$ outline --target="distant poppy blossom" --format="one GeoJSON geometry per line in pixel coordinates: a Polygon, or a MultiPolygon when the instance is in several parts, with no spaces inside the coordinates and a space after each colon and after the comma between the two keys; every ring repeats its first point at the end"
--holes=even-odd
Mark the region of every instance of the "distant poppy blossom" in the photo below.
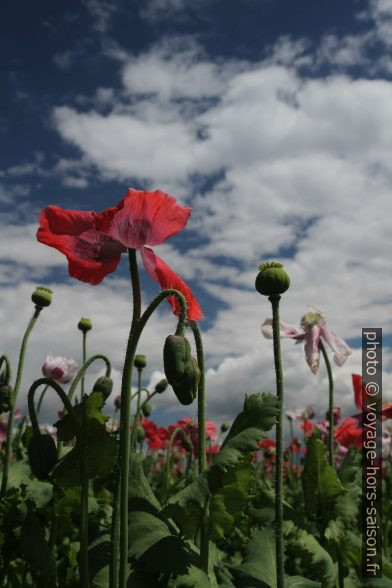
{"type": "MultiPolygon", "coordinates": [[[[158,245],[184,228],[191,213],[191,207],[181,207],[173,197],[158,190],[151,192],[130,189],[118,205],[107,209],[98,214],[93,211],[65,210],[56,206],[48,206],[40,214],[40,224],[37,234],[37,240],[57,249],[67,257],[70,275],[82,281],[95,285],[99,284],[106,276],[117,268],[121,256],[128,248],[140,251],[142,260],[147,273],[165,289],[171,288],[179,290],[186,298],[188,306],[188,319],[197,320],[203,316],[198,302],[185,282],[148,247],[158,245]]],[[[176,297],[169,297],[168,300],[176,316],[180,311],[180,306],[176,297]]]]}
{"type": "MultiPolygon", "coordinates": [[[[300,328],[280,322],[280,333],[282,337],[288,337],[296,340],[296,344],[304,342],[305,356],[307,362],[312,372],[316,375],[319,369],[320,349],[320,343],[322,339],[330,348],[334,353],[333,357],[335,362],[338,366],[342,366],[352,351],[344,341],[329,329],[326,323],[324,315],[320,311],[304,314],[301,320],[300,328]]],[[[272,325],[272,319],[266,319],[261,327],[261,331],[266,338],[273,338],[272,325]]]]}
{"type": "Polygon", "coordinates": [[[78,370],[78,364],[72,359],[61,356],[55,356],[48,354],[42,368],[42,372],[45,377],[50,378],[60,383],[65,384],[70,382],[75,376],[78,370]]]}

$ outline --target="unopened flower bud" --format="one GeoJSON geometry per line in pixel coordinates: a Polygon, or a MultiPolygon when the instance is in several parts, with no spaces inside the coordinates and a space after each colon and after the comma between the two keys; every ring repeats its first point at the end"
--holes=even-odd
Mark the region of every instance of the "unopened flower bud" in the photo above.
{"type": "Polygon", "coordinates": [[[0,386],[0,414],[5,413],[9,411],[11,407],[11,403],[12,389],[8,384],[3,384],[1,385],[0,386]]]}
{"type": "Polygon", "coordinates": [[[46,287],[42,286],[38,286],[31,296],[32,300],[36,306],[41,307],[46,307],[50,305],[52,301],[52,290],[46,287]]]}
{"type": "Polygon", "coordinates": [[[142,406],[142,412],[143,414],[146,418],[149,417],[152,411],[152,405],[149,401],[145,401],[142,406]]]}
{"type": "Polygon", "coordinates": [[[147,364],[147,360],[145,355],[136,355],[134,361],[134,367],[140,370],[141,369],[143,369],[147,364]]]}
{"type": "Polygon", "coordinates": [[[103,394],[103,398],[106,400],[110,395],[112,391],[113,387],[113,382],[111,378],[110,377],[103,376],[99,378],[98,378],[95,383],[93,387],[92,393],[96,392],[100,392],[103,394]]]}
{"type": "Polygon", "coordinates": [[[186,405],[191,404],[197,395],[197,389],[200,377],[200,372],[196,360],[192,357],[190,343],[184,336],[176,335],[171,335],[166,338],[163,355],[165,374],[177,397],[181,404],[186,405]]]}
{"type": "Polygon", "coordinates": [[[136,437],[138,442],[140,443],[140,442],[144,441],[145,437],[145,432],[143,426],[139,425],[138,425],[136,429],[136,437]]]}
{"type": "Polygon", "coordinates": [[[157,392],[159,394],[163,393],[167,388],[168,387],[168,383],[167,379],[163,379],[157,383],[155,387],[155,392],[157,392]]]}
{"type": "Polygon", "coordinates": [[[33,434],[28,445],[28,453],[30,466],[33,473],[38,479],[43,480],[47,479],[51,470],[57,462],[57,450],[56,445],[52,437],[47,434],[33,434]]]}
{"type": "Polygon", "coordinates": [[[116,396],[116,397],[114,401],[115,408],[119,410],[120,408],[121,410],[121,395],[120,395],[116,396]]]}
{"type": "Polygon", "coordinates": [[[230,428],[231,427],[231,423],[228,421],[226,421],[222,423],[221,428],[221,432],[223,433],[227,432],[230,428]]]}
{"type": "Polygon", "coordinates": [[[277,262],[272,262],[268,263],[262,263],[259,267],[260,270],[255,282],[255,289],[261,294],[267,296],[283,294],[289,287],[290,283],[290,278],[284,269],[282,264],[277,262]]]}
{"type": "Polygon", "coordinates": [[[78,325],[78,329],[84,333],[86,333],[90,330],[92,329],[92,323],[91,319],[83,317],[82,317],[79,322],[78,325]]]}

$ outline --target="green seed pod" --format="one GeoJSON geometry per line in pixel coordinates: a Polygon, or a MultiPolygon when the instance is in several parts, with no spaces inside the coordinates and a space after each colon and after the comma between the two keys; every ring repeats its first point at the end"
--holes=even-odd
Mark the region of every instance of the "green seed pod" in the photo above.
{"type": "Polygon", "coordinates": [[[92,329],[92,323],[91,319],[82,317],[79,322],[78,325],[78,329],[84,333],[85,333],[92,329]]]}
{"type": "Polygon", "coordinates": [[[1,386],[0,384],[0,414],[8,412],[10,410],[11,404],[12,390],[11,386],[10,386],[6,384],[2,384],[1,386]]]}
{"type": "Polygon", "coordinates": [[[52,290],[46,287],[42,286],[38,286],[31,296],[32,300],[37,306],[42,307],[46,307],[50,305],[52,301],[52,290]]]}
{"type": "Polygon", "coordinates": [[[152,411],[152,405],[149,401],[145,401],[142,406],[142,412],[143,414],[146,418],[149,417],[152,411]]]}
{"type": "Polygon", "coordinates": [[[111,378],[105,376],[101,376],[103,377],[98,378],[95,383],[92,390],[92,393],[98,392],[102,393],[105,400],[109,397],[112,391],[113,387],[113,382],[111,378]]]}
{"type": "Polygon", "coordinates": [[[137,442],[141,442],[144,441],[145,437],[145,432],[143,426],[139,425],[138,425],[136,429],[136,434],[137,442]]]}
{"type": "Polygon", "coordinates": [[[221,428],[221,432],[223,433],[227,432],[230,428],[231,427],[231,423],[228,421],[226,421],[222,423],[221,428]]]}
{"type": "Polygon", "coordinates": [[[284,269],[282,264],[277,262],[272,262],[268,263],[262,263],[259,267],[260,270],[255,282],[255,289],[261,294],[267,296],[283,294],[289,287],[290,283],[290,278],[284,269]]]}
{"type": "Polygon", "coordinates": [[[145,355],[136,355],[134,361],[134,367],[136,367],[138,369],[143,369],[147,364],[147,360],[145,355]]]}
{"type": "Polygon", "coordinates": [[[155,392],[159,393],[160,394],[164,392],[167,388],[168,386],[168,382],[166,379],[162,379],[161,381],[156,384],[155,388],[155,392]]]}
{"type": "Polygon", "coordinates": [[[33,434],[28,445],[28,453],[30,466],[33,473],[39,480],[43,480],[48,479],[49,474],[57,461],[57,452],[56,445],[52,437],[47,434],[33,434]]]}

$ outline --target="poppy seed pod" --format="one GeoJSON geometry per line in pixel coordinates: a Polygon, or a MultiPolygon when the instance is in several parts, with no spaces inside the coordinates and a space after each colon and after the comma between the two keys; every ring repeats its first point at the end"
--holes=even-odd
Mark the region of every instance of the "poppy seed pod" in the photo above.
{"type": "Polygon", "coordinates": [[[85,333],[92,329],[92,323],[91,319],[83,317],[82,317],[79,322],[78,325],[78,329],[84,333],[85,333]]]}
{"type": "Polygon", "coordinates": [[[11,402],[12,388],[7,384],[3,384],[1,385],[0,386],[0,414],[5,413],[9,411],[11,406],[11,402]]]}
{"type": "Polygon", "coordinates": [[[146,418],[149,417],[152,411],[152,405],[149,401],[145,401],[142,406],[142,412],[143,414],[146,418]]]}
{"type": "Polygon", "coordinates": [[[168,381],[165,379],[163,379],[157,383],[155,387],[155,392],[159,394],[163,393],[167,388],[168,386],[168,381]]]}
{"type": "Polygon", "coordinates": [[[56,445],[52,437],[47,434],[33,434],[28,445],[28,453],[30,466],[33,473],[39,480],[44,480],[48,478],[50,472],[56,463],[57,461],[57,452],[56,445]]]}
{"type": "Polygon", "coordinates": [[[52,290],[46,287],[42,286],[38,286],[32,295],[32,301],[39,307],[46,307],[50,305],[52,300],[52,290]]]}
{"type": "Polygon", "coordinates": [[[181,404],[186,405],[191,404],[197,395],[197,390],[200,374],[196,360],[192,357],[190,343],[184,336],[176,335],[169,335],[166,339],[163,354],[165,375],[181,404]]]}
{"type": "Polygon", "coordinates": [[[138,369],[143,369],[147,364],[147,360],[145,355],[136,355],[134,361],[134,367],[136,367],[138,369]]]}
{"type": "Polygon", "coordinates": [[[111,378],[105,376],[101,376],[103,377],[98,378],[95,383],[92,390],[92,393],[98,392],[102,393],[105,400],[109,397],[112,391],[113,387],[113,382],[111,378]]]}
{"type": "Polygon", "coordinates": [[[223,433],[227,432],[230,428],[231,427],[231,423],[227,421],[226,421],[222,423],[221,428],[221,432],[223,433]]]}
{"type": "Polygon", "coordinates": [[[277,262],[270,262],[268,263],[262,263],[259,267],[259,273],[256,278],[255,285],[256,290],[261,294],[267,296],[283,294],[290,286],[290,278],[284,269],[282,264],[277,262]]]}

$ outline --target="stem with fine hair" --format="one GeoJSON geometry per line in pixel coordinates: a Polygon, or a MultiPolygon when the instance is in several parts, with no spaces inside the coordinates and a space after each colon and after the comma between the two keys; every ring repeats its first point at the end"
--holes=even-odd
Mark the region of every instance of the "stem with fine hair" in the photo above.
{"type": "Polygon", "coordinates": [[[272,318],[274,360],[276,377],[277,399],[276,440],[275,490],[275,535],[276,557],[277,588],[284,588],[284,559],[283,536],[283,449],[284,429],[283,414],[284,398],[283,375],[280,344],[280,331],[279,308],[280,295],[275,295],[268,296],[272,306],[273,320],[272,318]]]}
{"type": "Polygon", "coordinates": [[[131,440],[132,449],[136,451],[137,429],[139,418],[140,407],[141,391],[141,387],[142,369],[138,367],[138,379],[137,402],[137,407],[135,412],[132,431],[131,440]]]}
{"type": "MultiPolygon", "coordinates": [[[[87,356],[86,351],[86,344],[87,332],[84,330],[82,333],[82,353],[83,365],[85,364],[87,356]]],[[[85,371],[82,372],[81,385],[81,398],[85,397],[84,396],[85,375],[85,371]]]]}
{"type": "Polygon", "coordinates": [[[329,464],[333,467],[335,467],[334,460],[334,418],[333,414],[334,396],[334,387],[332,371],[331,365],[324,345],[321,339],[319,344],[323,357],[326,367],[328,375],[329,389],[329,407],[328,414],[329,424],[328,447],[329,464]]]}
{"type": "MultiPolygon", "coordinates": [[[[206,408],[205,387],[205,377],[204,354],[201,333],[196,321],[189,321],[189,326],[191,327],[195,340],[197,355],[197,361],[200,372],[200,378],[198,388],[198,464],[199,474],[202,474],[206,469],[207,465],[206,446],[205,423],[206,408]]],[[[200,556],[202,568],[208,575],[209,557],[209,499],[208,497],[203,507],[200,531],[200,556]]]]}
{"type": "MultiPolygon", "coordinates": [[[[128,497],[129,471],[130,439],[130,417],[132,372],[134,359],[138,342],[142,332],[147,322],[153,313],[162,301],[169,296],[175,296],[178,300],[180,304],[180,309],[179,324],[183,330],[187,311],[187,305],[186,300],[182,293],[174,289],[167,289],[158,294],[146,309],[139,320],[133,320],[128,340],[121,387],[121,416],[120,439],[120,559],[119,588],[126,588],[128,572],[128,497]]],[[[136,257],[134,262],[136,265],[136,257]]]]}
{"type": "Polygon", "coordinates": [[[110,378],[111,370],[111,364],[109,359],[105,355],[101,354],[97,354],[86,360],[79,370],[76,375],[72,383],[68,392],[68,396],[69,400],[71,400],[80,380],[84,377],[84,373],[93,362],[99,359],[103,360],[106,366],[105,376],[110,378]]]}
{"type": "Polygon", "coordinates": [[[175,439],[178,434],[181,434],[188,442],[190,446],[192,445],[191,441],[189,437],[181,427],[176,427],[172,433],[167,447],[166,454],[165,482],[164,491],[164,499],[163,501],[166,505],[168,498],[168,492],[170,472],[171,454],[172,446],[175,439]]]}
{"type": "Polygon", "coordinates": [[[16,406],[16,402],[21,382],[26,349],[29,336],[32,330],[43,307],[36,304],[34,313],[29,323],[23,338],[19,356],[19,359],[15,384],[13,392],[11,396],[11,403],[8,421],[6,448],[5,454],[1,488],[1,497],[4,497],[7,490],[10,458],[11,457],[12,439],[14,416],[16,406]]]}
{"type": "Polygon", "coordinates": [[[47,390],[49,386],[47,385],[46,385],[40,395],[37,406],[36,411],[37,417],[39,413],[40,412],[41,406],[47,390]]]}
{"type": "Polygon", "coordinates": [[[89,588],[90,584],[89,571],[88,548],[89,543],[88,530],[88,510],[89,488],[88,468],[87,457],[87,437],[86,433],[87,429],[86,406],[86,396],[82,393],[82,426],[80,430],[79,439],[81,447],[80,468],[80,483],[81,487],[80,504],[80,512],[81,516],[80,529],[80,541],[79,568],[80,580],[83,587],[89,588]]]}

